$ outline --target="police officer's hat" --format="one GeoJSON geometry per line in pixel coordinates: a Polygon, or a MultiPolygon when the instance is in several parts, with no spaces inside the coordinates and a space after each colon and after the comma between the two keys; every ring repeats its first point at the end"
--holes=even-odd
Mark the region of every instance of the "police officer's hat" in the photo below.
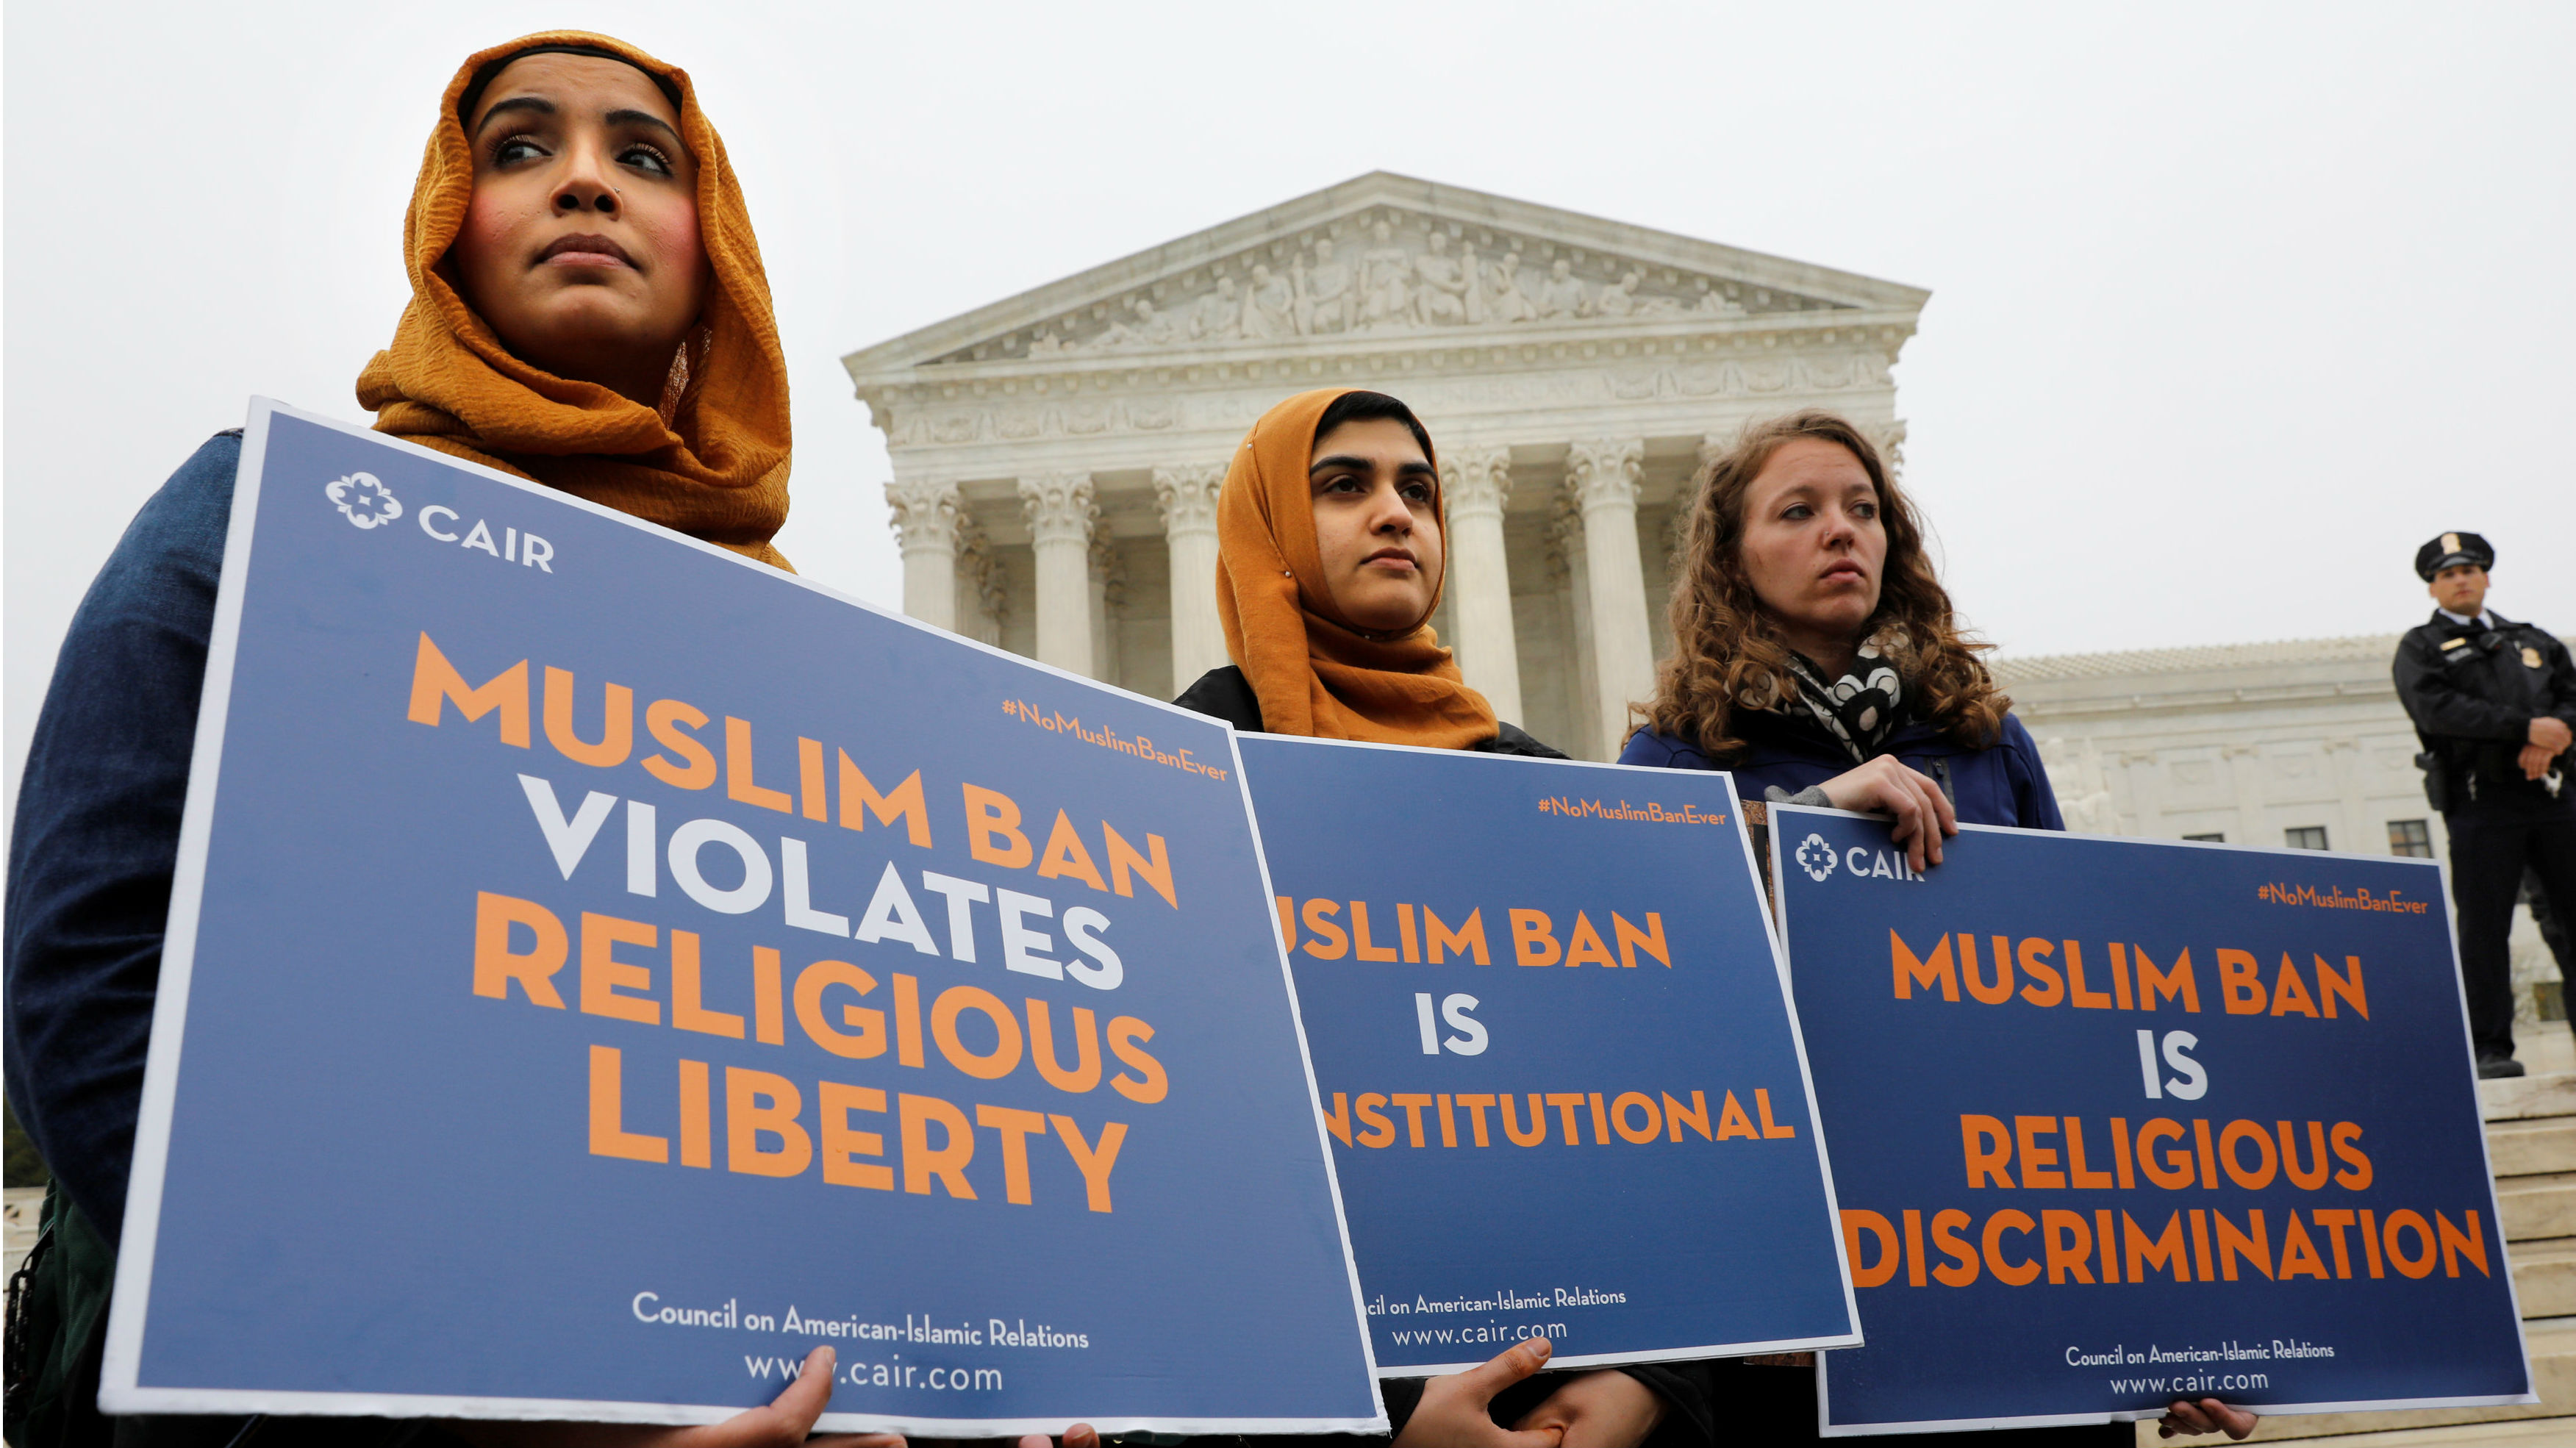
{"type": "Polygon", "coordinates": [[[2481,535],[2465,532],[2447,532],[2419,547],[2415,560],[2415,569],[2423,580],[2429,582],[2445,568],[2467,564],[2486,569],[2492,567],[2495,555],[2492,547],[2481,535]]]}

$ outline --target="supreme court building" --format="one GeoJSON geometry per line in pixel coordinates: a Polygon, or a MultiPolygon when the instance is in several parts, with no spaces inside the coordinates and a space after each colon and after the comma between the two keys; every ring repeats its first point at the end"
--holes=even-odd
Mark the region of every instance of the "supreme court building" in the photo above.
{"type": "MultiPolygon", "coordinates": [[[[1668,638],[1663,609],[1682,506],[1693,472],[1746,423],[1810,405],[1839,411],[1873,433],[1896,464],[1904,436],[1890,372],[1929,294],[1913,287],[1407,177],[1376,172],[848,355],[844,363],[889,445],[908,614],[1159,699],[1227,661],[1214,601],[1215,498],[1232,451],[1256,416],[1292,392],[1336,384],[1390,392],[1414,406],[1438,444],[1449,506],[1451,576],[1436,628],[1501,715],[1581,759],[1614,758],[1668,638]]],[[[2394,635],[1997,659],[1996,675],[2037,740],[2069,826],[2078,831],[2441,857],[2448,842],[2411,759],[2417,747],[2389,676],[2394,635]]],[[[2515,943],[2525,1014],[2557,972],[2525,920],[2515,943]]]]}
{"type": "Polygon", "coordinates": [[[1164,699],[1227,660],[1215,605],[1215,498],[1232,451],[1260,413],[1290,393],[1336,384],[1392,393],[1416,409],[1438,445],[1450,515],[1450,576],[1436,628],[1500,714],[1579,758],[1613,758],[1664,642],[1668,566],[1691,473],[1746,422],[1806,406],[1830,407],[1870,430],[1894,458],[1903,438],[1889,368],[1915,329],[1925,290],[1408,177],[1374,173],[1177,240],[848,355],[843,361],[889,445],[895,476],[886,489],[902,543],[907,613],[1040,660],[1164,699]]]}

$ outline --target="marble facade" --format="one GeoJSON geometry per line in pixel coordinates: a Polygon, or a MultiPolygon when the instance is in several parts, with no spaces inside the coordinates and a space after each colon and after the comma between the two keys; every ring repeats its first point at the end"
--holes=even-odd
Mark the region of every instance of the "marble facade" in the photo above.
{"type": "Polygon", "coordinates": [[[2323,830],[2325,848],[2345,853],[2387,853],[2409,823],[2422,826],[2437,858],[2448,850],[2439,815],[2429,809],[2413,758],[2420,748],[2390,679],[2397,635],[1997,659],[1994,672],[2040,747],[2070,830],[2161,837],[2223,836],[2228,843],[2283,847],[2323,830]]]}
{"type": "Polygon", "coordinates": [[[907,613],[1061,667],[1167,699],[1227,659],[1214,607],[1215,497],[1230,453],[1254,418],[1286,394],[1329,384],[1384,390],[1413,405],[1438,442],[1451,513],[1452,575],[1436,627],[1501,714],[1580,758],[1611,758],[1624,734],[1627,702],[1650,693],[1681,500],[1702,457],[1747,422],[1805,406],[1831,407],[1868,428],[1899,458],[1903,436],[1890,372],[1929,294],[1920,289],[1412,178],[1375,172],[853,353],[843,360],[894,460],[887,495],[901,540],[907,613]]]}

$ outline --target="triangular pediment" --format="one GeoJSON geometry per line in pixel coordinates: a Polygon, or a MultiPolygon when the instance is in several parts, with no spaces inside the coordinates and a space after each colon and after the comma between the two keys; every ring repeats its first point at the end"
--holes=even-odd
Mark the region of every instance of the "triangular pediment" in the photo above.
{"type": "Polygon", "coordinates": [[[1379,171],[1188,236],[850,354],[843,361],[859,386],[934,369],[1223,355],[1313,344],[1519,340],[1590,329],[1713,322],[1800,313],[1903,313],[1908,321],[1930,295],[1921,289],[1559,209],[1379,171]]]}

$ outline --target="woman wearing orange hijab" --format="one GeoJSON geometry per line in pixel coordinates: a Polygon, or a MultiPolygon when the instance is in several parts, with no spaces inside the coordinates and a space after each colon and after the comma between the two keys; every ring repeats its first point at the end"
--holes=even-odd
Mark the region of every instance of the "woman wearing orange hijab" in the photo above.
{"type": "Polygon", "coordinates": [[[1445,582],[1445,530],[1437,462],[1427,431],[1402,401],[1374,392],[1327,388],[1279,402],[1254,424],[1233,457],[1219,500],[1218,604],[1232,665],[1203,675],[1176,703],[1251,731],[1563,758],[1510,723],[1498,721],[1489,702],[1463,682],[1459,669],[1428,623],[1445,582]]]}
{"type": "Polygon", "coordinates": [[[378,413],[377,429],[539,482],[783,567],[770,539],[786,519],[789,452],[788,385],[764,273],[737,179],[683,72],[606,37],[561,33],[529,37],[470,59],[449,86],[405,222],[405,262],[414,291],[392,342],[358,378],[359,402],[378,413]]]}
{"type": "MultiPolygon", "coordinates": [[[[384,430],[785,567],[770,541],[786,516],[789,438],[786,371],[742,194],[685,73],[607,37],[554,32],[471,56],[447,87],[405,224],[405,259],[414,291],[391,346],[366,366],[357,390],[384,430]]],[[[9,1102],[54,1173],[22,1329],[12,1304],[7,1435],[12,1444],[453,1444],[444,1430],[381,1420],[102,1418],[95,1409],[101,1349],[185,790],[241,437],[238,429],[210,439],[144,507],[85,597],[64,644],[23,775],[8,873],[6,1066],[9,1102]]],[[[809,1358],[806,1373],[772,1405],[702,1429],[459,1423],[453,1431],[477,1442],[799,1444],[830,1397],[832,1369],[809,1358]]],[[[891,1448],[900,1437],[835,1440],[891,1448]]]]}
{"type": "MultiPolygon", "coordinates": [[[[1428,624],[1445,580],[1445,527],[1436,458],[1427,430],[1401,401],[1373,392],[1333,389],[1291,396],[1258,420],[1235,453],[1219,498],[1218,605],[1233,665],[1205,675],[1176,702],[1251,731],[1564,758],[1497,716],[1465,682],[1428,624]]],[[[1398,1448],[1635,1448],[1644,1443],[1705,1443],[1712,1432],[1704,1372],[1695,1365],[1664,1365],[1541,1376],[1550,1345],[1534,1338],[1465,1373],[1385,1385],[1398,1448]]],[[[1088,1437],[1068,1434],[1065,1448],[1089,1448],[1088,1437]]]]}

